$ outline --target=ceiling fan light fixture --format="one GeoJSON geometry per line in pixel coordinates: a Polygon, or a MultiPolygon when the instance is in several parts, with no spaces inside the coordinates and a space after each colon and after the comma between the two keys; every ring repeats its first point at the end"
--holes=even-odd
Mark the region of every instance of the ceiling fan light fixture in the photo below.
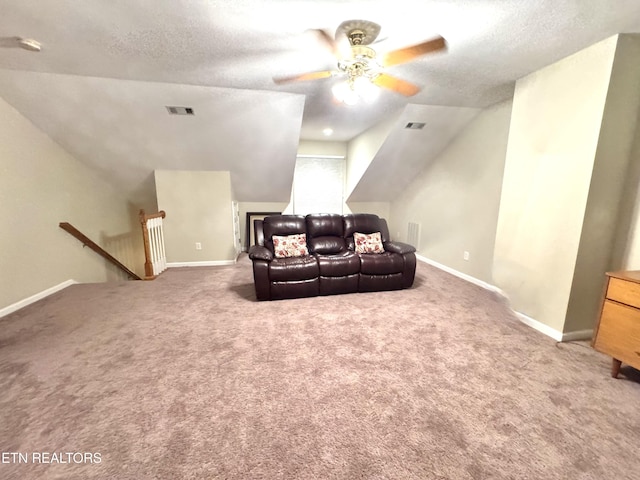
{"type": "Polygon", "coordinates": [[[358,97],[367,103],[371,103],[375,101],[378,97],[380,92],[379,88],[372,83],[370,78],[363,76],[353,79],[353,90],[357,93],[358,97]]]}
{"type": "Polygon", "coordinates": [[[352,87],[349,81],[343,81],[335,84],[332,88],[332,92],[336,100],[347,105],[354,105],[358,102],[359,98],[358,94],[352,87]]]}
{"type": "Polygon", "coordinates": [[[361,77],[351,78],[335,84],[332,89],[333,97],[339,102],[349,105],[354,105],[361,101],[368,103],[372,103],[378,98],[380,91],[378,87],[374,85],[369,77],[363,76],[359,76],[361,77]]]}

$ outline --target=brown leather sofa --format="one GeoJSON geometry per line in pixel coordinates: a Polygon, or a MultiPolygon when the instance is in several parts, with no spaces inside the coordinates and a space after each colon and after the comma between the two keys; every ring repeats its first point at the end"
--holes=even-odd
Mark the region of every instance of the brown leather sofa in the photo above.
{"type": "Polygon", "coordinates": [[[411,287],[414,280],[416,266],[415,247],[404,243],[391,241],[385,219],[371,214],[311,214],[306,216],[294,215],[273,215],[254,222],[255,244],[250,248],[249,255],[252,261],[257,300],[269,300],[349,293],[404,289],[411,287]],[[306,233],[307,255],[279,258],[275,254],[273,236],[288,236],[306,233]],[[371,234],[379,232],[384,249],[383,253],[355,253],[354,233],[371,234]]]}

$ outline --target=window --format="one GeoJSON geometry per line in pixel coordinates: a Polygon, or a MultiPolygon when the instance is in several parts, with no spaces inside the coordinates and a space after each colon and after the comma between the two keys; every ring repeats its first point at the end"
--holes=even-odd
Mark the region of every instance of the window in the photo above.
{"type": "Polygon", "coordinates": [[[343,213],[343,194],[345,162],[344,158],[299,158],[297,158],[294,174],[293,199],[293,213],[303,215],[311,213],[343,213]]]}

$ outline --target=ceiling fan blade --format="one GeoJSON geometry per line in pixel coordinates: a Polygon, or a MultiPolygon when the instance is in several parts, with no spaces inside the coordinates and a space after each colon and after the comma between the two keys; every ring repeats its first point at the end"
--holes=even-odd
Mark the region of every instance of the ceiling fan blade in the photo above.
{"type": "Polygon", "coordinates": [[[445,39],[441,37],[438,37],[422,43],[388,52],[382,55],[381,64],[386,67],[402,64],[410,61],[425,54],[446,49],[447,45],[445,39]]]}
{"type": "Polygon", "coordinates": [[[315,33],[317,37],[324,46],[330,50],[338,60],[352,58],[352,53],[351,46],[347,37],[344,35],[339,38],[335,39],[327,32],[321,29],[312,29],[311,31],[315,33]]]}
{"type": "Polygon", "coordinates": [[[18,46],[20,39],[20,37],[14,36],[10,37],[0,37],[0,47],[5,48],[14,48],[18,46]]]}
{"type": "Polygon", "coordinates": [[[383,73],[381,73],[371,81],[376,85],[395,91],[405,96],[412,96],[416,94],[420,91],[419,87],[411,83],[393,76],[383,73]]]}
{"type": "Polygon", "coordinates": [[[21,48],[25,50],[33,51],[38,52],[41,50],[41,44],[37,41],[33,39],[18,37],[20,36],[14,36],[12,37],[0,37],[0,48],[21,48]]]}
{"type": "Polygon", "coordinates": [[[317,72],[311,72],[292,76],[286,77],[278,77],[273,79],[274,83],[279,84],[291,83],[293,82],[314,80],[326,78],[333,76],[335,72],[331,71],[319,71],[317,72]]]}
{"type": "Polygon", "coordinates": [[[335,54],[337,50],[337,45],[335,41],[325,30],[319,29],[310,29],[315,34],[322,44],[330,50],[335,54]]]}

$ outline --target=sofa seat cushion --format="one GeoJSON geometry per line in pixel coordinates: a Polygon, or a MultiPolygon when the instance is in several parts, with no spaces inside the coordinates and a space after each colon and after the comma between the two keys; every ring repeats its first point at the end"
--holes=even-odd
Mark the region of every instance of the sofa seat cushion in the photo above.
{"type": "Polygon", "coordinates": [[[363,274],[359,275],[359,279],[358,290],[361,292],[372,292],[393,290],[397,290],[401,289],[403,285],[402,280],[403,275],[399,272],[394,274],[382,275],[371,275],[363,274]]]}
{"type": "Polygon", "coordinates": [[[316,255],[319,267],[320,275],[326,277],[337,277],[350,275],[358,273],[360,270],[360,258],[353,252],[349,251],[345,251],[338,254],[332,255],[316,255]]]}
{"type": "Polygon", "coordinates": [[[320,295],[329,295],[347,293],[353,293],[358,291],[359,281],[360,274],[347,275],[347,276],[334,277],[320,276],[319,291],[320,295]]]}
{"type": "Polygon", "coordinates": [[[306,280],[316,278],[319,276],[318,262],[314,256],[309,255],[300,257],[274,258],[269,264],[269,278],[271,282],[293,281],[306,280]]]}
{"type": "Polygon", "coordinates": [[[271,299],[275,300],[291,298],[297,298],[310,297],[319,295],[319,278],[305,280],[281,282],[272,282],[270,286],[271,299]]]}
{"type": "Polygon", "coordinates": [[[385,275],[403,272],[404,263],[402,257],[400,254],[389,252],[385,252],[380,254],[360,254],[361,267],[360,272],[364,274],[373,275],[385,275]]]}

